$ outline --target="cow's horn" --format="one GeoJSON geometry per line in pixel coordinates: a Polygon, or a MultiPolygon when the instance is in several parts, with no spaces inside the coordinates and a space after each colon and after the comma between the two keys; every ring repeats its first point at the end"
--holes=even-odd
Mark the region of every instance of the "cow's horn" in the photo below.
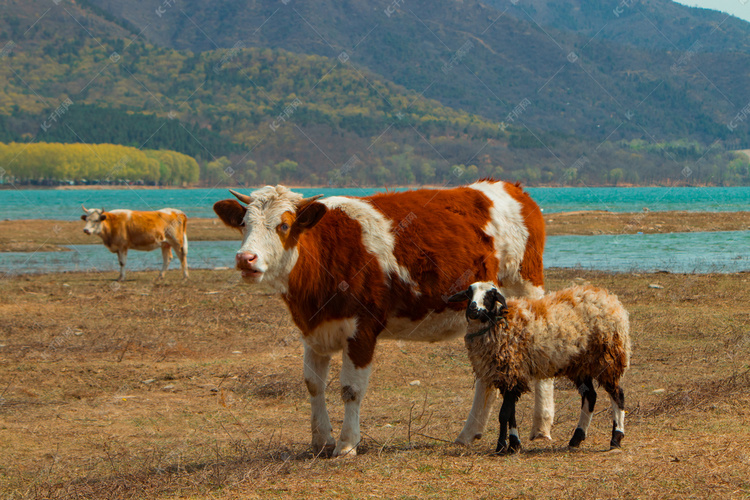
{"type": "Polygon", "coordinates": [[[83,204],[81,205],[84,212],[89,213],[89,210],[85,208],[85,207],[83,204]]]}
{"type": "Polygon", "coordinates": [[[323,194],[318,194],[320,195],[315,195],[311,197],[307,198],[304,198],[304,199],[300,201],[299,205],[307,204],[312,202],[324,196],[323,194]]]}
{"type": "Polygon", "coordinates": [[[246,204],[250,204],[252,202],[252,198],[250,196],[242,194],[238,192],[231,189],[229,189],[230,193],[231,193],[237,198],[241,201],[246,204]]]}

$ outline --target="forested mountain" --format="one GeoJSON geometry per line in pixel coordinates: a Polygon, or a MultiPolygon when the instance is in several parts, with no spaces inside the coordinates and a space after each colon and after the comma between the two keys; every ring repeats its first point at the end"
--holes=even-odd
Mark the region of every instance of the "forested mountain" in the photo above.
{"type": "Polygon", "coordinates": [[[163,46],[200,51],[243,45],[286,49],[298,53],[314,53],[333,58],[345,52],[353,63],[453,108],[458,108],[501,122],[526,98],[532,103],[519,120],[531,128],[586,136],[592,140],[617,139],[668,139],[693,138],[708,144],[717,139],[742,143],[750,141],[750,126],[730,132],[725,125],[750,101],[750,87],[744,84],[750,76],[749,23],[679,5],[667,0],[563,0],[558,2],[494,0],[491,6],[474,0],[347,1],[323,0],[312,2],[264,0],[225,0],[218,4],[199,0],[182,0],[158,15],[150,0],[89,0],[96,5],[132,22],[147,38],[163,46]]]}
{"type": "MultiPolygon", "coordinates": [[[[397,2],[207,2],[86,1],[0,0],[0,141],[115,143],[139,148],[170,149],[194,156],[200,164],[202,181],[248,184],[277,182],[346,185],[445,184],[462,182],[488,174],[536,184],[691,183],[737,184],[750,182],[747,160],[726,151],[750,143],[747,122],[735,120],[750,95],[740,76],[748,72],[748,59],[734,33],[744,28],[725,23],[701,37],[707,45],[717,32],[738,42],[735,52],[645,50],[611,35],[593,37],[559,16],[557,27],[537,24],[526,12],[540,17],[556,11],[552,4],[486,5],[471,1],[397,2]]],[[[668,2],[628,3],[631,12],[668,2]]],[[[573,10],[585,0],[570,0],[573,10]]],[[[708,15],[701,26],[715,22],[708,15]]]]}
{"type": "Polygon", "coordinates": [[[512,1],[508,0],[489,0],[489,4],[520,20],[533,20],[543,26],[633,46],[649,50],[662,50],[674,52],[688,51],[724,53],[737,51],[750,54],[750,23],[719,11],[690,7],[667,0],[567,0],[563,1],[535,0],[512,1]]]}

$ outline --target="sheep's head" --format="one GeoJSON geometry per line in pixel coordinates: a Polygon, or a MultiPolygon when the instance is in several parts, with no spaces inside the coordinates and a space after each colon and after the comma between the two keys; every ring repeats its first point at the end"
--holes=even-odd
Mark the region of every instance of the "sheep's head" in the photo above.
{"type": "Polygon", "coordinates": [[[469,286],[469,288],[450,297],[448,302],[457,302],[468,301],[466,312],[467,321],[469,322],[468,334],[479,331],[487,331],[487,327],[491,327],[495,325],[500,321],[504,320],[508,310],[506,301],[504,297],[499,291],[494,283],[490,282],[476,282],[469,286]]]}

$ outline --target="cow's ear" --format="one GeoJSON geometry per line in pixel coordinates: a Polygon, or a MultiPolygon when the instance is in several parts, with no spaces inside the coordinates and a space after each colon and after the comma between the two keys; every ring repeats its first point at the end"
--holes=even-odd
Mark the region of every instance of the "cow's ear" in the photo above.
{"type": "Polygon", "coordinates": [[[321,203],[312,200],[311,202],[300,205],[297,210],[294,225],[302,230],[309,229],[315,226],[325,214],[327,211],[327,207],[321,203]]]}
{"type": "Polygon", "coordinates": [[[107,219],[107,215],[106,213],[102,213],[99,218],[100,221],[106,220],[107,219]]]}
{"type": "Polygon", "coordinates": [[[215,203],[213,207],[214,211],[222,221],[226,225],[237,229],[241,231],[244,226],[244,217],[247,209],[234,199],[226,199],[215,203]]]}
{"type": "Polygon", "coordinates": [[[81,215],[81,220],[86,221],[87,219],[87,215],[83,214],[85,215],[81,215]]]}

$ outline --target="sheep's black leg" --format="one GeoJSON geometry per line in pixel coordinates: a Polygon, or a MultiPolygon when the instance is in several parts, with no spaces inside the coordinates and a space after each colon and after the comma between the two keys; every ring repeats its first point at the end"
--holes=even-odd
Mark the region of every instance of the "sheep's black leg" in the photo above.
{"type": "Polygon", "coordinates": [[[597,395],[595,391],[592,378],[588,377],[578,383],[578,389],[582,399],[580,418],[577,426],[569,443],[569,447],[578,448],[581,442],[585,440],[587,431],[591,422],[594,410],[597,395]]]}
{"type": "Polygon", "coordinates": [[[622,439],[624,436],[624,417],[625,413],[624,408],[624,393],[622,389],[619,385],[615,385],[611,390],[607,389],[611,398],[612,404],[613,424],[612,435],[610,443],[610,449],[620,448],[622,439]]]}
{"type": "Polygon", "coordinates": [[[521,444],[516,421],[516,414],[515,410],[516,402],[514,398],[512,412],[509,421],[509,434],[508,438],[509,442],[508,451],[511,453],[515,453],[521,449],[521,444]]]}
{"type": "Polygon", "coordinates": [[[499,414],[500,430],[497,444],[495,454],[501,455],[516,451],[520,448],[520,442],[516,426],[515,415],[515,406],[518,396],[515,392],[507,392],[503,394],[503,402],[499,414]],[[511,445],[509,446],[506,440],[508,436],[508,423],[511,425],[511,445]],[[515,430],[515,436],[512,435],[515,430]]]}

